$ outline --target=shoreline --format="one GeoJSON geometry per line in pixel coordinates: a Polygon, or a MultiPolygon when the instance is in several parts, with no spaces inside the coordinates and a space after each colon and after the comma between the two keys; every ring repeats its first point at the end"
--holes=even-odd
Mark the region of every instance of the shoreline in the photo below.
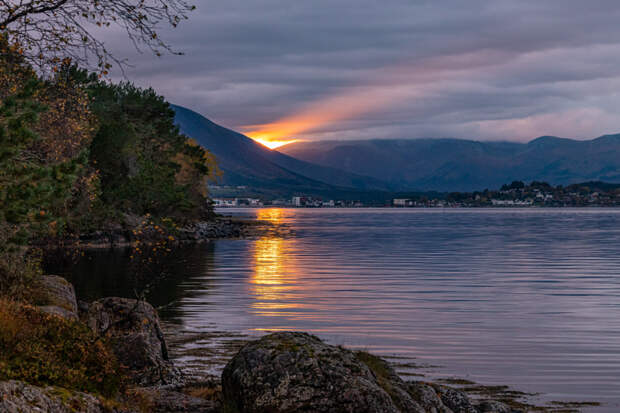
{"type": "MultiPolygon", "coordinates": [[[[427,381],[421,376],[412,381],[410,377],[398,373],[406,383],[413,382],[422,382],[438,388],[452,388],[467,395],[471,400],[490,399],[515,407],[516,411],[571,412],[577,412],[584,408],[600,406],[595,402],[569,402],[553,401],[544,406],[536,404],[527,399],[536,395],[513,390],[509,386],[499,385],[482,385],[466,380],[458,378],[435,379],[431,381],[427,381]]],[[[187,231],[191,234],[188,238],[176,240],[179,245],[190,243],[208,242],[212,239],[232,239],[256,236],[278,229],[278,225],[269,222],[226,217],[220,217],[217,221],[222,221],[231,227],[244,227],[247,231],[241,236],[200,237],[198,231],[187,231]]],[[[189,389],[208,387],[215,391],[221,387],[221,378],[212,375],[202,378],[190,379],[185,385],[174,389],[182,392],[189,389]]],[[[226,364],[243,345],[247,344],[250,337],[232,332],[223,332],[219,337],[230,339],[237,342],[231,344],[224,360],[220,359],[219,363],[226,364]]],[[[122,245],[111,243],[94,244],[90,248],[80,244],[80,248],[91,249],[129,247],[133,244],[122,245]]],[[[176,340],[170,336],[168,331],[164,331],[164,335],[170,344],[169,349],[172,355],[178,348],[173,344],[176,340]]],[[[187,378],[192,376],[183,368],[187,378]]],[[[396,370],[399,366],[394,363],[390,363],[396,370]]],[[[208,332],[202,338],[207,339],[208,332]]],[[[256,341],[256,337],[251,337],[252,341],[256,341]]],[[[211,357],[222,357],[215,354],[211,357]]],[[[176,360],[176,356],[172,356],[172,360],[176,360]]],[[[217,359],[212,362],[217,363],[217,359]]]]}
{"type": "MultiPolygon", "coordinates": [[[[371,355],[387,362],[400,378],[407,383],[420,383],[448,387],[464,394],[473,401],[481,401],[488,400],[497,401],[515,409],[508,412],[577,413],[593,408],[606,407],[597,401],[567,401],[550,399],[546,400],[538,398],[545,393],[523,391],[502,383],[494,383],[484,384],[466,379],[460,376],[447,373],[428,377],[426,371],[430,368],[435,367],[417,363],[415,357],[378,354],[371,351],[371,355]]],[[[172,322],[163,322],[163,329],[169,344],[171,357],[177,366],[195,380],[194,384],[210,382],[219,384],[221,374],[227,363],[234,357],[237,352],[249,343],[255,342],[264,337],[280,331],[266,331],[256,335],[249,335],[243,332],[225,331],[193,332],[179,331],[176,324],[172,322]],[[199,342],[209,344],[195,345],[199,342]]],[[[354,352],[368,353],[363,347],[346,346],[342,347],[354,352]]],[[[290,331],[296,333],[305,333],[301,331],[290,331]]]]}
{"type": "MultiPolygon", "coordinates": [[[[412,398],[413,406],[424,405],[425,412],[466,413],[575,412],[585,408],[601,406],[594,401],[574,402],[551,401],[542,405],[535,401],[537,394],[519,392],[506,385],[483,385],[456,377],[429,380],[423,374],[412,377],[399,371],[399,367],[418,369],[423,367],[408,359],[398,362],[363,351],[330,345],[315,337],[302,332],[286,332],[268,333],[255,337],[233,332],[203,333],[173,332],[170,324],[160,321],[157,310],[145,301],[124,298],[106,297],[87,303],[78,300],[73,285],[60,277],[44,276],[46,301],[40,309],[48,314],[85,325],[107,335],[110,317],[130,316],[135,309],[140,309],[136,319],[127,325],[112,323],[114,337],[123,338],[117,355],[125,365],[134,365],[133,359],[143,352],[154,362],[147,362],[146,368],[132,373],[138,380],[127,389],[134,396],[121,396],[126,409],[117,412],[151,412],[173,413],[192,403],[203,409],[190,411],[220,413],[233,411],[241,413],[246,410],[228,410],[227,403],[244,393],[230,389],[230,376],[227,383],[225,376],[232,363],[239,363],[240,352],[258,346],[252,357],[263,354],[263,342],[276,341],[267,347],[274,357],[291,357],[295,360],[306,360],[301,363],[293,362],[283,370],[276,369],[271,363],[261,362],[255,368],[243,367],[243,374],[256,375],[267,369],[271,378],[285,381],[307,362],[324,364],[328,359],[335,371],[352,368],[348,364],[341,366],[341,357],[352,358],[350,362],[369,367],[378,387],[375,391],[386,390],[397,406],[412,398]],[[212,345],[217,339],[227,343],[226,348],[211,347],[210,352],[196,345],[184,355],[181,343],[207,342],[212,345]],[[198,358],[206,359],[212,365],[219,365],[222,373],[195,375],[196,371],[206,372],[198,358]],[[325,359],[306,349],[306,340],[312,340],[311,347],[332,355],[325,359]],[[134,404],[146,397],[154,410],[141,410],[134,404]],[[200,355],[194,358],[194,365],[190,367],[181,359],[200,355]],[[135,335],[154,337],[146,341],[130,339],[135,335]],[[398,397],[390,392],[395,386],[405,392],[398,397]],[[147,373],[153,369],[165,372],[166,379],[160,374],[147,373]],[[291,345],[288,340],[291,334],[295,338],[291,345]]],[[[290,393],[279,398],[289,403],[306,403],[297,399],[297,386],[303,386],[303,382],[287,387],[290,393]]],[[[5,392],[23,384],[0,381],[0,408],[2,398],[11,399],[5,392]]],[[[42,396],[51,397],[44,389],[28,384],[28,392],[43,392],[42,396]]],[[[321,392],[326,383],[315,386],[320,397],[331,397],[321,392]]],[[[247,391],[263,391],[250,386],[247,391]]],[[[395,412],[422,411],[402,409],[395,412]]],[[[301,369],[299,374],[310,374],[301,369]]]]}
{"type": "Polygon", "coordinates": [[[88,250],[124,248],[132,247],[137,243],[149,245],[164,241],[173,246],[177,246],[207,242],[220,239],[237,239],[257,237],[269,231],[273,231],[273,223],[265,221],[235,217],[218,216],[213,221],[203,221],[175,229],[172,242],[168,233],[161,233],[153,232],[136,235],[136,228],[123,228],[119,227],[82,234],[71,238],[38,240],[32,243],[30,247],[39,248],[46,251],[83,249],[88,250]]]}

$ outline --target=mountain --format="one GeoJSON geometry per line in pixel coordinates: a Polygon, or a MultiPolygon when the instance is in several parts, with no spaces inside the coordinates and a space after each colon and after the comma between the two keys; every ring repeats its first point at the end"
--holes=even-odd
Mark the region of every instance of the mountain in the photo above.
{"type": "Polygon", "coordinates": [[[467,191],[498,188],[503,184],[516,180],[529,181],[535,180],[564,185],[586,181],[620,182],[620,134],[603,136],[592,140],[580,141],[549,136],[540,137],[527,143],[499,142],[484,142],[454,139],[430,139],[298,142],[281,147],[280,151],[301,160],[328,167],[335,166],[352,173],[370,176],[387,183],[394,189],[405,190],[467,191]]]}
{"type": "Polygon", "coordinates": [[[385,191],[389,186],[377,179],[343,171],[334,167],[319,166],[308,162],[302,161],[268,148],[239,133],[216,124],[198,113],[178,105],[171,105],[175,112],[175,120],[182,133],[194,139],[214,154],[223,173],[221,185],[238,186],[248,186],[259,194],[268,194],[281,196],[295,194],[321,195],[325,196],[345,192],[385,191]]]}

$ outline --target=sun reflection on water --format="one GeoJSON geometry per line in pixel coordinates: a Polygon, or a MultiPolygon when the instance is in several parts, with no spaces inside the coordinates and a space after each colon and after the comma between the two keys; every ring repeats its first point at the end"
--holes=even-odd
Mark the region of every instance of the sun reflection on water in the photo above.
{"type": "MultiPolygon", "coordinates": [[[[288,314],[287,310],[300,308],[301,304],[295,301],[299,298],[297,280],[298,276],[292,254],[287,254],[294,246],[294,240],[275,236],[265,236],[255,241],[253,247],[253,273],[250,281],[252,293],[257,301],[251,306],[258,315],[269,316],[282,316],[288,314]]],[[[284,212],[280,209],[259,209],[257,219],[279,224],[284,220],[284,212]]]]}

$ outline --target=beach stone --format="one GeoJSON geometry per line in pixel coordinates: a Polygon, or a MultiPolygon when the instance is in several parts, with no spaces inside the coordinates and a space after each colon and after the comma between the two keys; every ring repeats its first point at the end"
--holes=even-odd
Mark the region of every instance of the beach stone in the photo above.
{"type": "Polygon", "coordinates": [[[411,398],[406,390],[406,384],[400,380],[392,370],[383,371],[383,366],[379,366],[380,374],[376,373],[353,352],[342,348],[325,344],[316,337],[305,333],[289,332],[280,332],[265,336],[244,346],[227,364],[222,375],[222,385],[225,405],[240,412],[249,413],[314,412],[397,413],[401,412],[424,413],[424,409],[411,398]]]}
{"type": "Polygon", "coordinates": [[[478,404],[477,408],[480,413],[523,413],[523,410],[514,409],[504,403],[496,401],[489,400],[485,400],[478,404]]]}
{"type": "Polygon", "coordinates": [[[102,413],[106,411],[99,400],[93,396],[85,393],[77,392],[55,387],[39,387],[30,385],[20,381],[4,381],[0,383],[0,412],[7,413],[22,413],[26,412],[55,413],[73,413],[77,412],[88,413],[102,413]]]}
{"type": "Polygon", "coordinates": [[[450,387],[434,384],[433,387],[439,396],[443,404],[455,413],[479,413],[478,409],[474,406],[468,396],[463,392],[450,387]]]}
{"type": "Polygon", "coordinates": [[[408,383],[408,390],[412,397],[424,408],[427,413],[454,413],[451,409],[444,405],[436,390],[429,384],[422,382],[413,381],[408,383]]]}
{"type": "Polygon", "coordinates": [[[90,303],[82,317],[86,324],[96,333],[109,339],[112,349],[121,364],[128,368],[128,372],[134,383],[143,386],[167,384],[179,384],[181,380],[180,372],[173,365],[169,359],[167,347],[156,310],[149,303],[132,299],[113,297],[108,297],[90,303]]]}
{"type": "Polygon", "coordinates": [[[43,275],[38,280],[34,294],[36,298],[35,299],[41,310],[47,313],[57,315],[67,319],[74,320],[78,320],[78,309],[75,291],[73,285],[62,277],[53,275],[43,275]]]}

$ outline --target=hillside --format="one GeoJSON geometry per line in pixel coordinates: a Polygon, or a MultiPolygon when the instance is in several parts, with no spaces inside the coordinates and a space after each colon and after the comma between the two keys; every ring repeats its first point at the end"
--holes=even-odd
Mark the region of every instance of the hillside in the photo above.
{"type": "Polygon", "coordinates": [[[318,166],[308,162],[301,161],[280,152],[266,148],[246,136],[216,124],[203,116],[184,107],[172,105],[176,113],[175,120],[184,134],[193,138],[216,155],[219,165],[223,172],[222,185],[241,186],[249,186],[263,193],[289,195],[294,193],[317,194],[326,195],[349,191],[380,191],[389,189],[386,184],[377,179],[346,172],[333,167],[318,166]]]}
{"type": "Polygon", "coordinates": [[[528,143],[494,142],[480,142],[468,140],[443,139],[341,141],[303,142],[295,143],[278,148],[282,152],[302,160],[326,166],[337,166],[353,173],[367,175],[386,182],[392,187],[402,190],[469,191],[490,188],[499,188],[502,184],[516,180],[530,181],[537,180],[563,185],[586,181],[620,182],[620,135],[608,135],[593,140],[581,141],[546,136],[538,138],[528,143]]]}

